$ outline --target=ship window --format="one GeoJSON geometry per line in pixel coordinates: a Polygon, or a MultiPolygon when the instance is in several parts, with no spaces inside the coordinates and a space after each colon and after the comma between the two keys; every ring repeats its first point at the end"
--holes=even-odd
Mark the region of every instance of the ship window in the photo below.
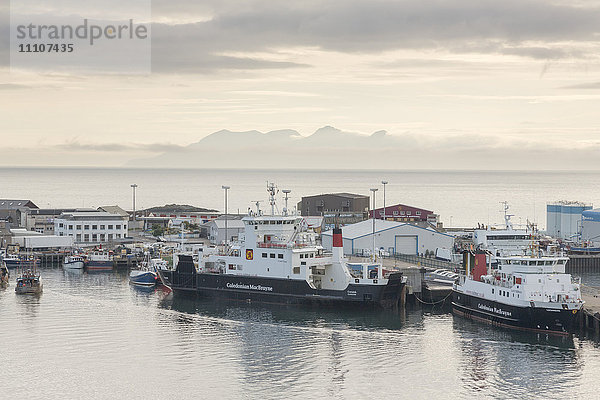
{"type": "Polygon", "coordinates": [[[271,253],[270,256],[270,258],[275,258],[275,253],[271,253]]]}
{"type": "Polygon", "coordinates": [[[310,258],[314,258],[314,253],[311,253],[310,256],[310,258]]]}
{"type": "Polygon", "coordinates": [[[278,254],[278,258],[281,259],[283,259],[283,254],[278,254]]]}
{"type": "Polygon", "coordinates": [[[300,274],[300,267],[298,266],[294,267],[293,268],[293,274],[300,274]]]}
{"type": "Polygon", "coordinates": [[[262,253],[262,258],[267,258],[267,253],[262,253]]]}

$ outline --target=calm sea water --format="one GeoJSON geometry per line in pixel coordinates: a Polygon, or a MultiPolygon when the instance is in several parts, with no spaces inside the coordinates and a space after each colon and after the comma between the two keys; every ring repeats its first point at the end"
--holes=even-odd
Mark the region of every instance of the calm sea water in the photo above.
{"type": "Polygon", "coordinates": [[[173,398],[274,399],[355,398],[359,399],[434,398],[596,398],[600,390],[600,350],[593,340],[575,338],[558,338],[500,330],[461,319],[439,310],[410,310],[405,313],[381,312],[338,312],[173,298],[162,290],[142,291],[130,286],[125,274],[68,272],[61,269],[44,269],[44,293],[38,297],[14,295],[14,285],[0,292],[0,364],[3,398],[59,399],[68,398],[93,399],[160,399],[173,398]]]}
{"type": "MultiPolygon", "coordinates": [[[[377,207],[383,206],[383,180],[390,182],[386,187],[386,205],[402,203],[432,210],[439,213],[444,224],[454,226],[473,226],[479,223],[490,224],[503,223],[500,201],[508,201],[515,216],[512,222],[525,224],[527,219],[538,222],[541,228],[546,225],[545,203],[561,199],[600,203],[600,172],[508,172],[464,171],[357,171],[217,170],[87,169],[61,168],[0,168],[1,197],[31,199],[40,207],[94,207],[117,204],[128,210],[132,210],[132,184],[137,183],[137,209],[172,203],[188,204],[220,210],[224,210],[224,195],[221,185],[230,185],[228,207],[230,212],[245,212],[260,199],[264,210],[268,208],[266,188],[266,181],[273,181],[282,189],[291,189],[290,209],[304,196],[332,192],[349,192],[370,195],[369,188],[379,188],[376,198],[377,207]]],[[[278,206],[283,207],[281,199],[278,206]]]]}

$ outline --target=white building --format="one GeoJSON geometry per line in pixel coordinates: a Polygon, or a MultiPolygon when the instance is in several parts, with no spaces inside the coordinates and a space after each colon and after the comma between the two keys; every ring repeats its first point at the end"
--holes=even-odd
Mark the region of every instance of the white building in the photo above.
{"type": "Polygon", "coordinates": [[[231,216],[227,220],[227,234],[225,231],[225,221],[224,217],[220,217],[205,224],[208,228],[208,238],[212,244],[219,244],[225,242],[226,234],[229,241],[236,240],[240,234],[244,232],[244,224],[242,220],[238,218],[233,220],[231,216]]]}
{"type": "Polygon", "coordinates": [[[553,237],[558,238],[578,241],[581,230],[581,225],[582,215],[584,211],[593,209],[591,205],[579,202],[571,201],[561,201],[553,203],[547,204],[547,234],[553,237]]]}
{"type": "MultiPolygon", "coordinates": [[[[375,248],[382,248],[392,254],[399,254],[424,255],[427,251],[434,252],[438,248],[452,249],[454,245],[454,237],[443,233],[438,232],[431,228],[423,228],[412,224],[376,219],[375,224],[375,248]]],[[[342,233],[344,249],[344,254],[348,255],[355,254],[363,254],[372,252],[373,246],[373,220],[366,220],[358,223],[342,227],[342,233]]],[[[322,233],[322,242],[324,249],[332,250],[332,230],[322,233]]]]}
{"type": "Polygon", "coordinates": [[[89,244],[109,242],[127,237],[127,221],[123,219],[120,215],[112,214],[105,212],[68,212],[62,214],[54,220],[55,226],[55,235],[60,236],[70,236],[74,238],[75,243],[84,244],[89,244]]]}
{"type": "Polygon", "coordinates": [[[600,246],[600,209],[589,210],[583,211],[582,216],[582,241],[592,243],[596,247],[600,246]]]}

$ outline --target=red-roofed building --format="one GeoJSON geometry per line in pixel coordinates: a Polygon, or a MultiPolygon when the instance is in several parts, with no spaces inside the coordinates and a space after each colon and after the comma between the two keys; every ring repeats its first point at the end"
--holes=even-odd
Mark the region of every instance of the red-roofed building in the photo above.
{"type": "MultiPolygon", "coordinates": [[[[380,219],[384,219],[392,221],[407,222],[428,222],[434,225],[436,225],[439,218],[437,214],[430,210],[422,209],[402,204],[396,204],[394,205],[386,205],[385,210],[385,216],[383,207],[375,209],[375,218],[380,219]]],[[[369,217],[372,218],[372,211],[369,211],[369,217]]]]}

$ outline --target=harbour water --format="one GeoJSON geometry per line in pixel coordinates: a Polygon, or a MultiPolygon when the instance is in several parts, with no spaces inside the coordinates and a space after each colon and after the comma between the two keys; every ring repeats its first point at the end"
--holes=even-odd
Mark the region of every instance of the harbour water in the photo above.
{"type": "Polygon", "coordinates": [[[457,318],[442,310],[408,310],[404,313],[384,312],[339,312],[174,298],[161,289],[141,291],[127,284],[127,274],[66,271],[55,269],[42,269],[44,292],[41,296],[15,296],[14,285],[0,291],[0,367],[2,371],[3,392],[13,398],[51,399],[74,398],[102,399],[115,398],[144,399],[182,398],[266,399],[313,398],[538,398],[595,398],[600,390],[600,350],[596,341],[582,338],[560,338],[502,330],[457,318]]]}
{"type": "MultiPolygon", "coordinates": [[[[145,291],[129,286],[127,273],[91,273],[48,268],[41,270],[45,292],[39,296],[15,296],[13,279],[8,289],[0,289],[0,368],[4,391],[12,398],[56,399],[69,398],[109,399],[218,398],[230,399],[349,398],[546,398],[550,397],[595,398],[600,391],[600,351],[597,338],[561,338],[502,330],[454,317],[445,310],[408,309],[404,312],[360,312],[304,309],[240,303],[223,303],[177,298],[160,289],[145,291]]],[[[401,202],[435,210],[446,224],[470,226],[501,221],[499,201],[509,200],[516,220],[530,218],[544,226],[546,201],[569,199],[593,202],[600,199],[600,178],[597,173],[568,172],[302,171],[168,170],[2,168],[3,198],[31,198],[40,207],[87,207],[118,204],[127,209],[131,204],[131,183],[138,183],[138,208],[175,203],[222,209],[223,199],[222,184],[230,184],[229,209],[245,211],[253,201],[266,199],[265,182],[269,180],[293,190],[292,205],[303,195],[340,191],[366,194],[383,179],[390,181],[386,193],[388,204],[401,202]]],[[[600,286],[598,276],[584,276],[583,283],[600,286]]],[[[383,204],[380,189],[377,205],[383,204]]]]}
{"type": "Polygon", "coordinates": [[[503,223],[500,201],[509,201],[515,224],[525,224],[527,219],[538,222],[541,228],[546,227],[545,210],[547,202],[558,200],[600,201],[600,175],[596,172],[573,172],[482,171],[475,169],[471,171],[369,171],[215,170],[193,170],[77,168],[0,168],[3,198],[17,198],[30,199],[41,208],[88,207],[117,204],[126,209],[132,209],[131,184],[137,183],[137,209],[171,203],[186,204],[223,210],[225,201],[221,185],[231,185],[228,198],[230,212],[245,212],[259,199],[266,205],[266,180],[274,182],[282,189],[292,189],[289,205],[295,205],[302,196],[334,192],[349,192],[370,195],[369,188],[378,187],[377,206],[383,206],[382,180],[390,181],[386,188],[386,201],[388,205],[402,203],[432,210],[438,213],[446,226],[475,226],[479,223],[488,224],[503,223]]]}

